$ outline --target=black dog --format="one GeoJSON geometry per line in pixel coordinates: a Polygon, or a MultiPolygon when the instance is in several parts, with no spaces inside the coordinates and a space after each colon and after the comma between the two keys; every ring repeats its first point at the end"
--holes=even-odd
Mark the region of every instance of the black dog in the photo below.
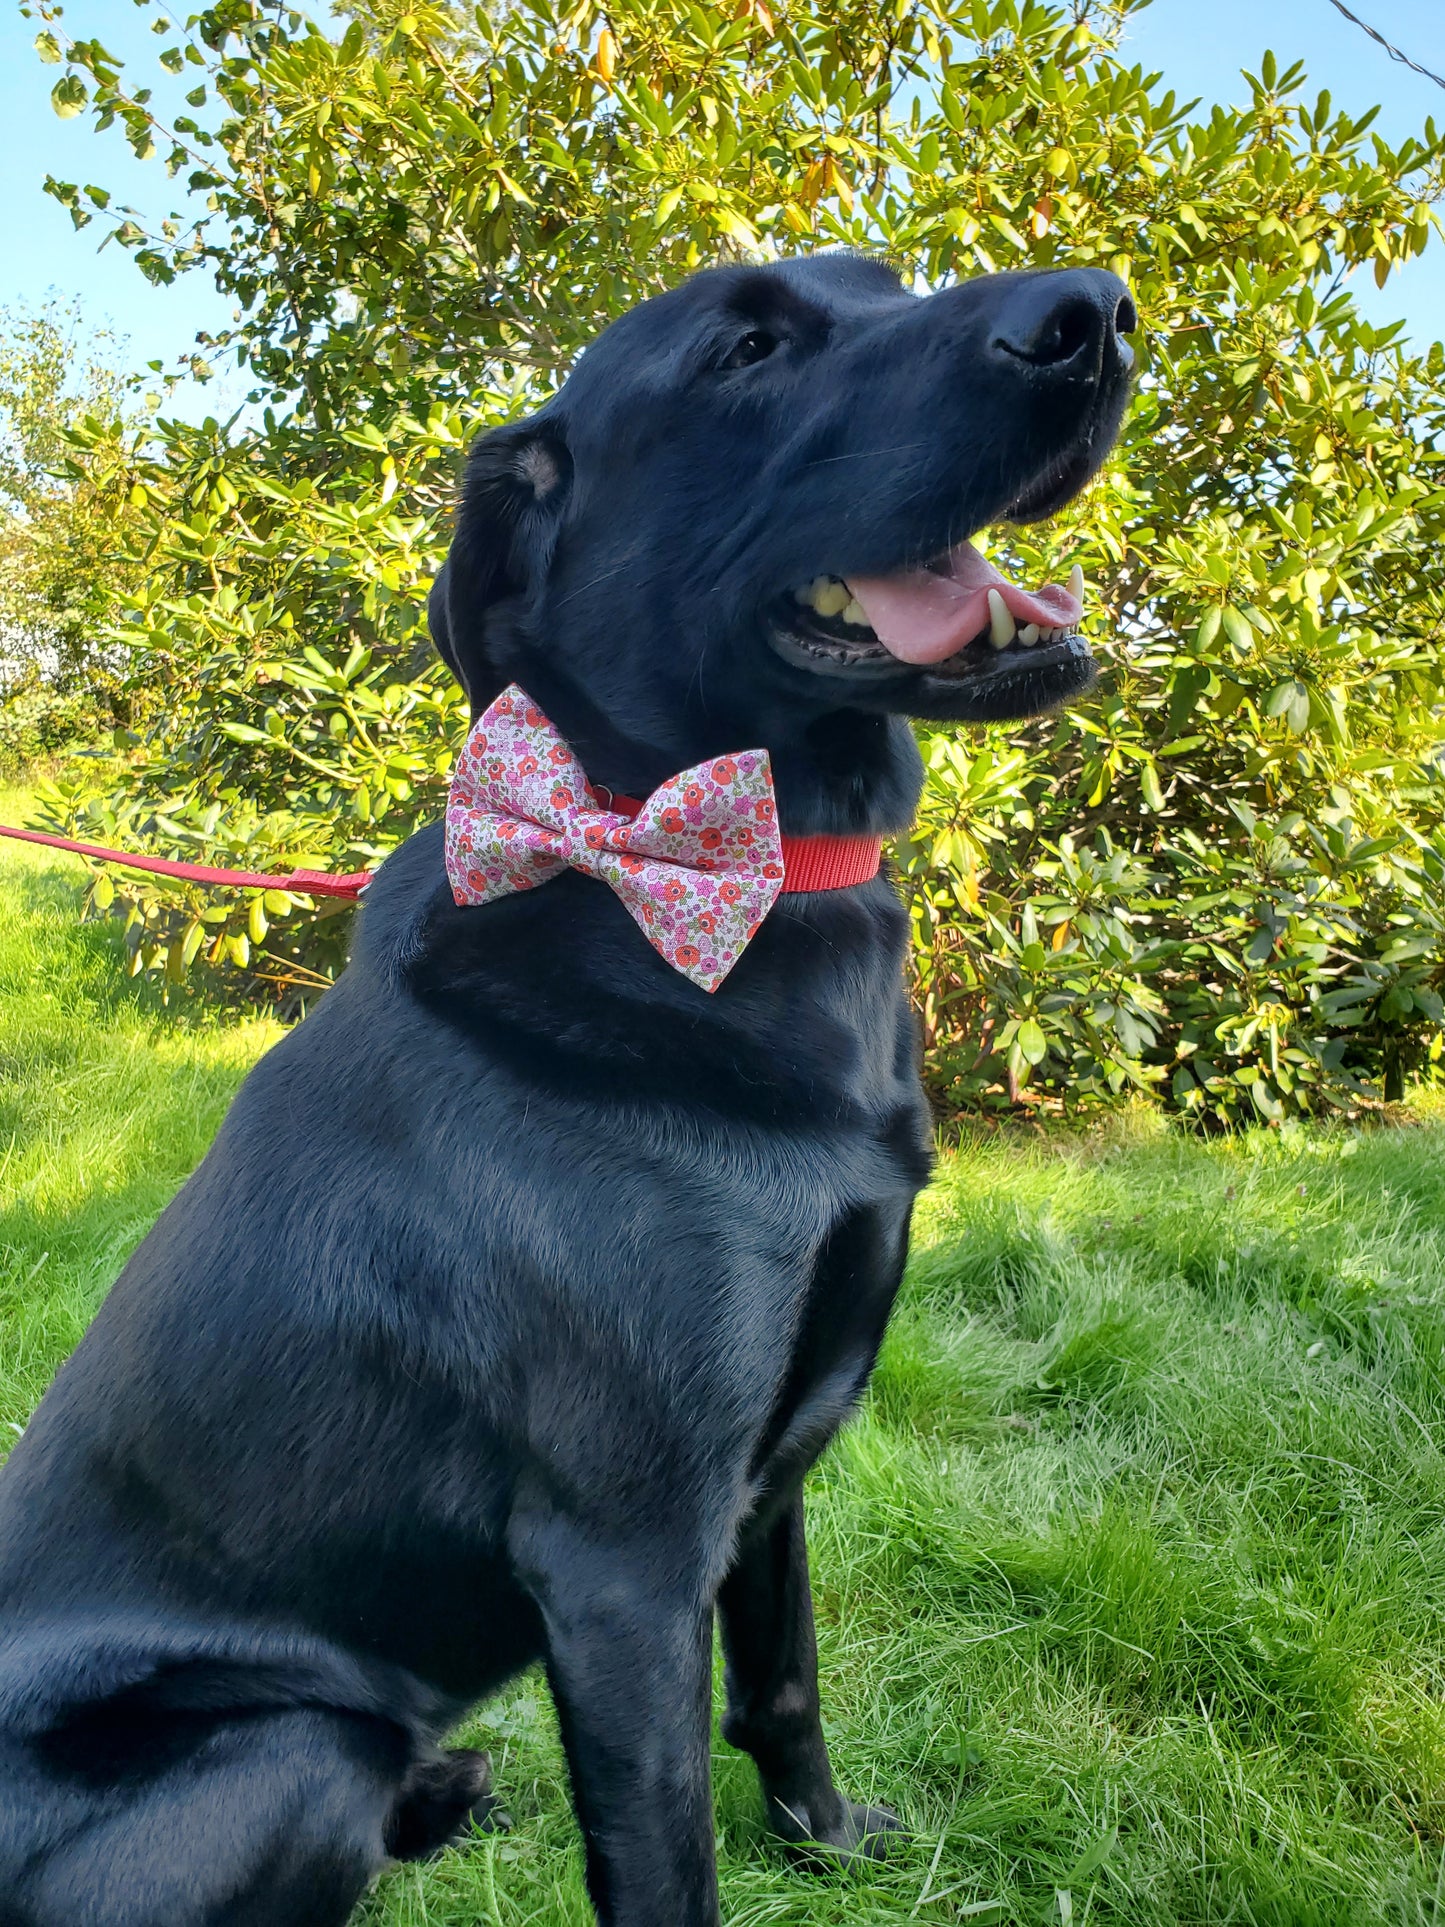
{"type": "MultiPolygon", "coordinates": [[[[931,1144],[902,982],[905,919],[888,881],[782,898],[715,996],[667,966],[604,882],[574,872],[482,908],[455,905],[434,827],[394,854],[371,889],[351,967],[320,1007],[252,1072],[204,1162],[134,1257],[0,1477],[0,1920],[7,1927],[312,1927],[342,1922],[386,1857],[425,1854],[489,1808],[485,1758],[438,1747],[464,1710],[540,1657],[557,1698],[598,1917],[619,1927],[705,1927],[718,1919],[709,1788],[710,1653],[715,1610],[726,1643],[729,1740],[755,1756],[775,1826],[790,1840],[873,1852],[895,1820],[836,1791],[820,1727],[800,1484],[862,1392],[889,1313],[931,1144]]],[[[992,277],[919,299],[870,261],[829,255],[778,267],[716,269],[625,316],[589,349],[554,402],[476,448],[451,557],[432,601],[436,640],[479,710],[515,680],[557,725],[593,782],[639,796],[701,758],[766,747],[791,835],[896,831],[909,821],[921,774],[905,716],[966,720],[1027,715],[1086,687],[1093,668],[1068,619],[1012,634],[1016,613],[1056,614],[1068,597],[1002,592],[961,537],[1001,517],[1040,518],[1081,488],[1113,440],[1127,389],[1132,308],[1120,283],[1098,271],[992,277]]]]}

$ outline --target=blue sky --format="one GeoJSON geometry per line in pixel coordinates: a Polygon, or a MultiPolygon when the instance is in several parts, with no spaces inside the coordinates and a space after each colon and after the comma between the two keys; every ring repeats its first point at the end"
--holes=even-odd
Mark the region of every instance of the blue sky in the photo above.
{"type": "MultiPolygon", "coordinates": [[[[159,163],[136,163],[117,130],[104,138],[91,133],[85,115],[61,122],[49,106],[48,92],[58,70],[41,66],[31,49],[35,26],[20,17],[16,0],[0,0],[0,303],[40,303],[50,291],[79,299],[88,318],[128,336],[133,365],[158,356],[170,361],[191,344],[197,329],[225,326],[230,311],[201,275],[184,276],[170,289],[152,289],[118,247],[97,252],[101,223],[77,235],[67,216],[41,189],[45,174],[108,186],[118,199],[158,216],[175,203],[159,163]]],[[[1304,57],[1313,85],[1326,87],[1353,112],[1380,103],[1380,132],[1395,140],[1422,127],[1427,114],[1445,122],[1445,91],[1395,63],[1324,0],[1157,0],[1133,25],[1125,54],[1164,76],[1182,96],[1224,101],[1246,97],[1239,68],[1255,68],[1266,46],[1285,64],[1304,57]]],[[[1367,275],[1356,277],[1361,300],[1376,320],[1404,318],[1420,342],[1445,336],[1445,245],[1439,244],[1377,293],[1367,275]]],[[[152,9],[121,0],[69,0],[65,24],[80,38],[97,33],[115,53],[143,61],[158,92],[166,78],[153,55],[169,41],[151,37],[152,9]]],[[[1349,0],[1355,11],[1424,64],[1445,74],[1445,0],[1349,0]]],[[[186,413],[221,412],[238,393],[234,376],[182,397],[186,413]]]]}

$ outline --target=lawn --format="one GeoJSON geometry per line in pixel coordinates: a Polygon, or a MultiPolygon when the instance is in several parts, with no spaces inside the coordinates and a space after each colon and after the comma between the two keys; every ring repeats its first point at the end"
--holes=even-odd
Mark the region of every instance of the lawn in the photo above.
{"type": "MultiPolygon", "coordinates": [[[[949,1157],[920,1214],[914,1260],[869,1404],[811,1481],[811,1525],[828,1721],[840,1774],[853,1793],[896,1804],[913,1835],[895,1866],[860,1876],[795,1873],[761,1841],[752,1769],[717,1742],[718,1838],[728,1927],[929,1922],[1340,1927],[1445,1922],[1445,1136],[1422,1108],[1417,1128],[1199,1144],[1141,1117],[1085,1138],[976,1140],[949,1157]]],[[[0,1420],[14,1432],[133,1245],[204,1148],[245,1068],[278,1032],[269,1023],[176,1015],[115,972],[112,933],[73,922],[76,872],[60,859],[3,848],[0,865],[0,1420]]],[[[360,1917],[367,1927],[554,1927],[589,1921],[553,1726],[540,1681],[526,1679],[471,1723],[491,1750],[515,1830],[384,1878],[360,1917]]]]}

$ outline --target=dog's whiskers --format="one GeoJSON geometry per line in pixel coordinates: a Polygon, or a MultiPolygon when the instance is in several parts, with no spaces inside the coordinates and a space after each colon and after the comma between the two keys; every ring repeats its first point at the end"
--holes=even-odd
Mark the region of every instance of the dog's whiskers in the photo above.
{"type": "Polygon", "coordinates": [[[588,593],[603,583],[624,572],[631,565],[631,558],[625,557],[612,568],[602,571],[577,588],[558,598],[558,606],[562,606],[588,593]]]}
{"type": "Polygon", "coordinates": [[[850,461],[873,459],[895,454],[900,454],[928,446],[925,442],[916,440],[888,448],[854,451],[830,457],[823,457],[808,461],[804,466],[808,468],[850,461]]]}

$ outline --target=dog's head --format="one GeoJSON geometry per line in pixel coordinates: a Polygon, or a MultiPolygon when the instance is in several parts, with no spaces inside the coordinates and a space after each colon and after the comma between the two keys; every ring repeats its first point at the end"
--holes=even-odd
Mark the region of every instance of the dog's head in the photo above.
{"type": "Polygon", "coordinates": [[[621,317],[586,350],[562,390],[534,416],[485,436],[472,453],[452,552],[431,600],[434,637],[478,710],[515,680],[549,712],[597,782],[651,783],[703,755],[759,744],[782,756],[838,719],[889,716],[976,721],[1025,717],[1079,692],[1095,673],[1077,629],[1080,583],[1029,590],[999,577],[967,540],[990,523],[1041,519],[1068,502],[1094,474],[1114,439],[1128,392],[1134,308],[1121,282],[1099,270],[990,275],[920,299],[877,261],[830,253],[771,266],[712,269],[621,317]]]}

